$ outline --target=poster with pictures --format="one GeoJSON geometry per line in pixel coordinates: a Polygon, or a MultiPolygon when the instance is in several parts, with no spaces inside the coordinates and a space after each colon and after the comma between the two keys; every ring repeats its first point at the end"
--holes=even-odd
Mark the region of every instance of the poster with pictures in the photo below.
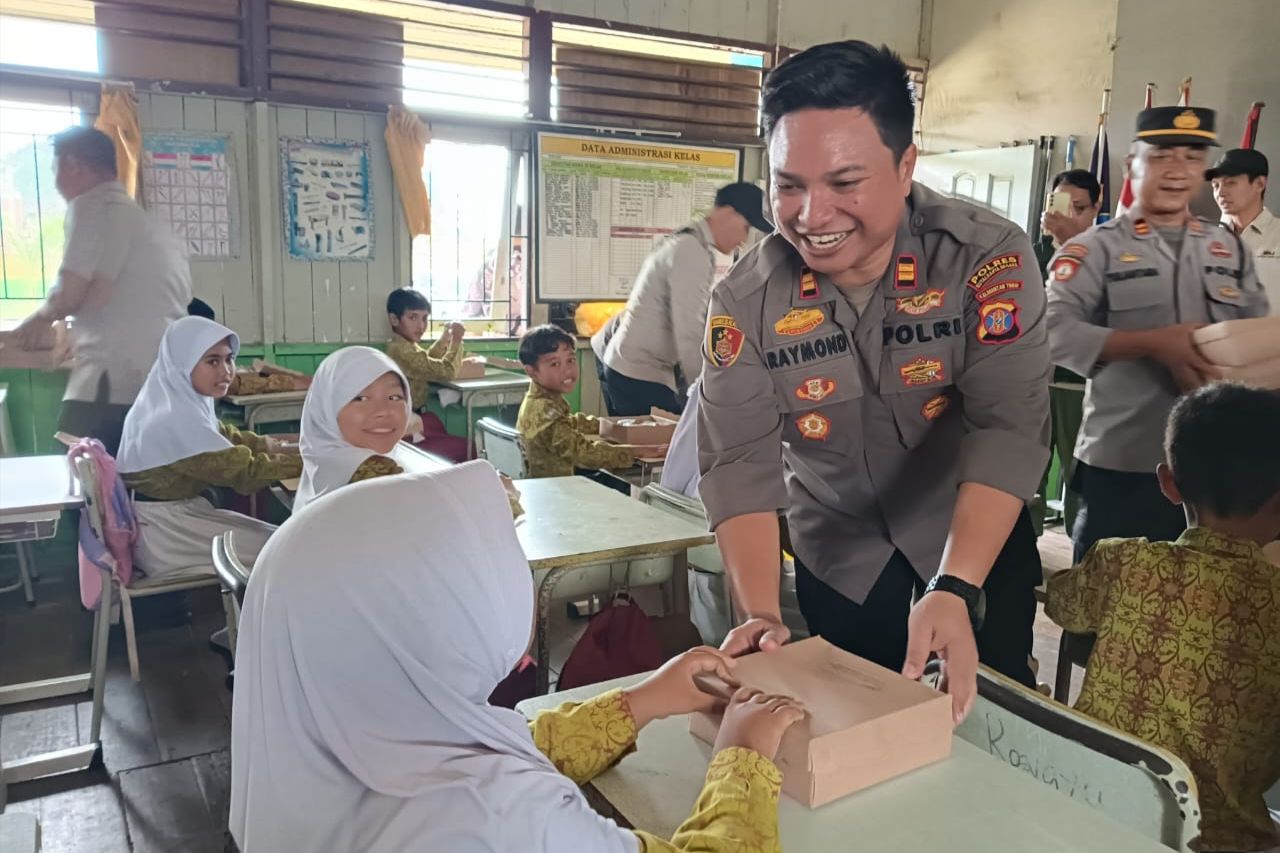
{"type": "Polygon", "coordinates": [[[373,246],[372,201],[369,183],[369,148],[367,143],[286,138],[281,140],[285,230],[285,240],[291,257],[306,260],[371,260],[373,246]]]}
{"type": "Polygon", "coordinates": [[[144,135],[141,168],[141,193],[144,206],[154,216],[171,227],[193,259],[225,259],[239,257],[239,215],[229,136],[221,134],[164,133],[144,135]]]}

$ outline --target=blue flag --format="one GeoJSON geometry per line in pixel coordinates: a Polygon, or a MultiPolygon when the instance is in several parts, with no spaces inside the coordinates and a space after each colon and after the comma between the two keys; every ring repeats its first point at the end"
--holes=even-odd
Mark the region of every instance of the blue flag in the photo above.
{"type": "Polygon", "coordinates": [[[1100,199],[1101,203],[1096,222],[1100,224],[1107,221],[1111,218],[1111,209],[1109,174],[1110,156],[1105,124],[1106,116],[1104,112],[1100,117],[1097,135],[1092,152],[1090,162],[1090,171],[1098,182],[1101,189],[1100,199]]]}

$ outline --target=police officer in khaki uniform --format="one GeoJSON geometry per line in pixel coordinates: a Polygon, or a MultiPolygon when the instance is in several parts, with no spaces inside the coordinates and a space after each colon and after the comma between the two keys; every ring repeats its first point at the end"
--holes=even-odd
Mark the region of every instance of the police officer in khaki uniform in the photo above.
{"type": "Polygon", "coordinates": [[[1217,375],[1192,344],[1190,333],[1203,324],[1267,314],[1267,302],[1247,247],[1234,234],[1190,213],[1189,204],[1203,186],[1208,147],[1216,142],[1212,109],[1161,106],[1138,114],[1136,142],[1128,160],[1137,203],[1126,215],[1095,227],[1064,245],[1051,263],[1048,290],[1049,331],[1054,362],[1089,378],[1083,420],[1076,444],[1073,487],[1083,499],[1072,534],[1077,563],[1099,538],[1141,536],[1153,540],[1175,540],[1186,527],[1183,509],[1168,502],[1160,491],[1154,469],[1164,460],[1163,441],[1166,420],[1179,393],[1199,386],[1217,375]]]}
{"type": "Polygon", "coordinates": [[[905,66],[889,49],[851,40],[811,48],[783,62],[765,81],[762,104],[771,166],[775,233],[747,255],[712,293],[699,416],[700,493],[719,543],[744,622],[724,642],[729,653],[774,649],[789,636],[778,614],[779,536],[776,514],[785,510],[796,559],[799,604],[811,631],[846,649],[916,678],[932,650],[946,658],[955,713],[962,716],[972,700],[978,659],[1028,684],[1035,591],[1042,572],[1026,504],[1047,465],[1049,365],[1042,280],[1028,239],[1014,224],[970,204],[941,197],[911,180],[917,154],[911,142],[914,106],[905,66]]]}

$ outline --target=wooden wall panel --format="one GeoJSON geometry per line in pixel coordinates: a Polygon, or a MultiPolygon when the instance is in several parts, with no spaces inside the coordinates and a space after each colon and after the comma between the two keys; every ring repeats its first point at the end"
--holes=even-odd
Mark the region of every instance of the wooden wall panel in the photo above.
{"type": "MultiPolygon", "coordinates": [[[[289,343],[314,341],[312,263],[290,258],[283,239],[284,219],[277,210],[277,240],[272,249],[280,259],[280,285],[283,298],[283,341],[289,343]]],[[[274,111],[276,118],[276,130],[279,138],[308,136],[307,110],[293,107],[276,107],[274,111]]],[[[274,161],[265,173],[272,175],[274,186],[282,187],[278,149],[274,161]]],[[[277,205],[284,204],[277,189],[277,205]]]]}
{"type": "Polygon", "coordinates": [[[230,135],[232,166],[236,183],[239,211],[240,254],[236,259],[217,262],[203,261],[193,264],[193,277],[197,268],[205,278],[216,277],[220,281],[223,300],[223,312],[219,315],[225,324],[236,330],[244,344],[259,343],[263,340],[263,315],[261,286],[257,279],[255,261],[258,250],[253,229],[255,200],[250,189],[252,185],[250,172],[252,164],[248,142],[248,106],[243,102],[219,99],[214,102],[216,131],[230,135]]]}
{"type": "MultiPolygon", "coordinates": [[[[321,344],[341,341],[341,300],[338,261],[318,261],[311,264],[313,341],[321,344]]],[[[333,110],[308,109],[307,114],[307,137],[314,139],[332,140],[336,138],[336,116],[333,110]]]]}
{"type": "MultiPolygon", "coordinates": [[[[370,261],[344,261],[336,264],[338,275],[335,283],[338,291],[339,326],[338,340],[345,342],[365,342],[369,340],[369,328],[367,306],[368,269],[370,261]]],[[[335,115],[335,138],[346,140],[366,140],[365,117],[362,113],[340,112],[335,115]]],[[[373,251],[375,257],[388,248],[378,245],[378,236],[375,229],[373,251]]],[[[373,153],[370,149],[370,164],[372,168],[373,153]]]]}
{"type": "Polygon", "coordinates": [[[375,211],[373,227],[375,240],[373,260],[365,265],[367,276],[366,301],[368,340],[380,343],[391,336],[385,309],[387,295],[390,291],[411,281],[409,241],[407,228],[400,203],[396,194],[384,137],[386,124],[384,115],[364,114],[365,137],[369,144],[371,157],[371,184],[375,211]]]}

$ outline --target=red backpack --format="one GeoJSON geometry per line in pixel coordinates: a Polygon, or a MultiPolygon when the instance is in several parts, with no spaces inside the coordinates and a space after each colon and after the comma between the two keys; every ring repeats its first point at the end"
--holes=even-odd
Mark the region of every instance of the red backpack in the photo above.
{"type": "Polygon", "coordinates": [[[591,620],[563,666],[557,686],[561,690],[592,684],[656,669],[667,660],[649,616],[624,592],[619,592],[591,620]]]}

